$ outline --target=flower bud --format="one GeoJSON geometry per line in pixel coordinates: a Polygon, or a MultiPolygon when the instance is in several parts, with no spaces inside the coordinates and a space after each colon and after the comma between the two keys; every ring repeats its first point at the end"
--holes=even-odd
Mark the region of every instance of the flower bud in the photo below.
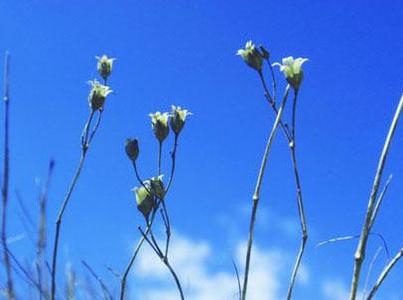
{"type": "Polygon", "coordinates": [[[128,158],[134,162],[137,159],[139,152],[138,140],[136,139],[130,139],[130,138],[126,140],[125,150],[128,157],[128,158]]]}
{"type": "Polygon", "coordinates": [[[302,64],[309,60],[306,58],[297,58],[295,59],[291,56],[282,59],[282,64],[278,63],[274,63],[273,66],[279,66],[281,71],[283,72],[285,76],[287,81],[291,86],[294,90],[298,90],[303,78],[303,75],[302,64]]]}
{"type": "Polygon", "coordinates": [[[148,181],[144,182],[145,187],[143,186],[133,189],[134,192],[136,197],[137,207],[138,209],[144,216],[147,219],[155,204],[154,198],[149,192],[149,190],[150,186],[148,181]]]}
{"type": "Polygon", "coordinates": [[[169,115],[170,114],[166,113],[161,114],[160,112],[157,112],[153,114],[148,114],[151,118],[152,126],[154,133],[155,136],[160,143],[161,143],[165,140],[169,133],[169,128],[168,123],[169,115]]]}
{"type": "Polygon", "coordinates": [[[110,58],[106,55],[102,55],[101,57],[97,56],[96,57],[97,61],[98,59],[97,65],[97,69],[101,77],[105,80],[107,80],[108,76],[111,74],[113,65],[113,60],[114,62],[115,58],[110,58]]]}
{"type": "Polygon", "coordinates": [[[262,70],[263,61],[263,57],[262,55],[256,48],[252,41],[248,41],[245,46],[245,49],[240,49],[237,51],[237,55],[241,56],[241,57],[247,65],[259,72],[262,70]]]}
{"type": "Polygon", "coordinates": [[[155,177],[151,178],[150,183],[152,192],[158,199],[163,200],[165,195],[165,188],[162,179],[163,175],[162,175],[155,177]]]}
{"type": "Polygon", "coordinates": [[[89,104],[92,110],[94,111],[103,109],[104,103],[106,98],[112,91],[109,87],[101,84],[96,80],[92,80],[94,81],[89,81],[89,83],[92,87],[90,93],[88,97],[89,104]]]}
{"type": "Polygon", "coordinates": [[[181,107],[172,105],[172,109],[170,117],[170,126],[173,131],[178,136],[184,126],[187,116],[192,115],[192,113],[185,109],[181,109],[181,107]]]}
{"type": "Polygon", "coordinates": [[[261,46],[259,47],[262,55],[262,58],[268,60],[270,58],[270,54],[268,50],[265,49],[263,45],[259,45],[261,46]]]}

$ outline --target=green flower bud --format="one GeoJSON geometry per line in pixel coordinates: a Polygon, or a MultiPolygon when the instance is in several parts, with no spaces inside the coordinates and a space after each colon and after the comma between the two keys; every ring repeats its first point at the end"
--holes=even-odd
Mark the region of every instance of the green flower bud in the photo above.
{"type": "Polygon", "coordinates": [[[111,74],[113,65],[113,60],[114,62],[115,58],[110,58],[106,55],[102,55],[101,57],[97,56],[96,57],[97,61],[98,59],[97,65],[97,69],[101,77],[105,80],[107,80],[108,76],[111,74]]]}
{"type": "Polygon", "coordinates": [[[268,60],[270,58],[270,54],[268,50],[265,49],[263,45],[259,45],[261,46],[259,47],[262,55],[262,58],[268,60]]]}
{"type": "Polygon", "coordinates": [[[92,87],[90,93],[88,97],[89,104],[92,110],[94,111],[103,109],[104,103],[106,98],[112,91],[109,87],[101,84],[96,80],[92,80],[94,81],[89,81],[89,83],[92,87]]]}
{"type": "Polygon", "coordinates": [[[170,126],[173,131],[176,135],[179,135],[185,123],[187,116],[192,115],[192,113],[185,109],[181,109],[181,107],[172,105],[172,110],[170,116],[170,126]]]}
{"type": "Polygon", "coordinates": [[[258,51],[252,41],[248,41],[245,46],[245,49],[240,49],[237,51],[237,55],[241,56],[245,63],[249,66],[257,71],[261,71],[262,69],[263,62],[263,58],[262,54],[258,51]]]}
{"type": "Polygon", "coordinates": [[[163,181],[162,182],[163,175],[159,175],[161,176],[154,177],[150,179],[151,190],[152,192],[158,199],[163,200],[165,195],[165,189],[163,181]]]}
{"type": "Polygon", "coordinates": [[[161,114],[160,112],[157,112],[153,114],[148,114],[151,118],[152,126],[155,136],[160,143],[161,143],[165,140],[169,133],[169,128],[168,123],[169,115],[170,114],[166,113],[161,114]]]}
{"type": "Polygon", "coordinates": [[[281,71],[283,72],[285,76],[287,81],[291,86],[294,90],[298,90],[303,78],[303,75],[302,64],[309,60],[306,58],[297,58],[295,59],[291,56],[282,59],[282,64],[278,63],[274,63],[273,66],[279,66],[281,71]]]}
{"type": "Polygon", "coordinates": [[[147,189],[143,186],[136,188],[133,189],[134,192],[136,197],[137,207],[138,209],[144,216],[147,219],[155,204],[155,201],[153,196],[149,193],[150,187],[149,181],[145,181],[144,184],[147,188],[147,189]]]}
{"type": "Polygon", "coordinates": [[[135,161],[137,159],[139,152],[138,140],[136,139],[130,139],[130,138],[126,140],[126,142],[125,149],[126,153],[130,160],[135,161]]]}

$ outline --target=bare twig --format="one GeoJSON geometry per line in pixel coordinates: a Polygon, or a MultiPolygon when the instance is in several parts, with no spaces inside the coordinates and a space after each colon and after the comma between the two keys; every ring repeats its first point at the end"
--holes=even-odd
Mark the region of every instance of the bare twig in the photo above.
{"type": "MultiPolygon", "coordinates": [[[[40,195],[39,204],[39,226],[38,230],[37,253],[37,264],[38,282],[41,290],[47,291],[47,272],[42,272],[46,267],[46,254],[47,238],[46,234],[47,224],[47,206],[48,192],[54,168],[55,164],[54,160],[50,160],[48,169],[48,173],[46,181],[43,187],[40,195]],[[44,285],[44,288],[41,286],[44,285]]],[[[42,299],[42,293],[40,293],[40,299],[42,299]]],[[[45,298],[48,299],[47,295],[45,298]]]]}
{"type": "Polygon", "coordinates": [[[350,295],[350,300],[355,300],[358,288],[362,264],[365,257],[366,247],[371,225],[374,222],[373,217],[374,209],[381,180],[387,156],[397,125],[403,106],[403,95],[402,95],[397,108],[393,119],[387,135],[379,161],[373,184],[372,189],[368,203],[364,224],[363,224],[361,236],[354,257],[354,269],[352,279],[350,295]]]}
{"type": "Polygon", "coordinates": [[[373,212],[370,224],[370,231],[372,228],[376,218],[385,195],[387,191],[393,177],[391,174],[388,178],[386,183],[383,189],[376,202],[373,212]]]}
{"type": "Polygon", "coordinates": [[[363,299],[364,300],[366,297],[367,292],[370,279],[372,271],[378,257],[382,250],[382,247],[378,247],[378,248],[371,260],[366,276],[365,281],[362,300],[363,299]]]}
{"type": "Polygon", "coordinates": [[[238,269],[234,260],[232,260],[232,262],[234,269],[237,281],[238,292],[238,296],[239,300],[241,300],[242,294],[242,289],[240,279],[239,273],[238,269]]]}
{"type": "Polygon", "coordinates": [[[386,266],[378,278],[375,284],[371,290],[367,298],[365,299],[369,300],[372,299],[387,276],[397,262],[402,258],[403,254],[403,247],[395,256],[386,266]]]}
{"type": "Polygon", "coordinates": [[[83,260],[81,261],[84,266],[90,273],[99,284],[103,292],[105,300],[113,300],[113,297],[105,283],[103,281],[96,273],[86,261],[83,260]]]}
{"type": "Polygon", "coordinates": [[[94,115],[95,111],[91,110],[87,121],[84,127],[81,139],[81,156],[76,170],[65,197],[63,202],[60,208],[56,222],[56,227],[54,241],[52,260],[52,271],[51,296],[51,300],[55,300],[56,278],[57,256],[61,225],[63,216],[66,208],[71,198],[72,193],[75,187],[82,170],[86,156],[92,140],[98,128],[101,117],[101,111],[99,114],[97,123],[93,129],[90,134],[90,128],[94,115]]]}
{"type": "Polygon", "coordinates": [[[4,98],[3,96],[4,104],[4,146],[3,175],[2,198],[2,217],[1,238],[3,249],[3,257],[6,274],[7,286],[7,298],[12,300],[16,299],[12,274],[12,268],[10,260],[7,242],[7,211],[9,188],[9,161],[10,163],[9,154],[9,105],[10,101],[9,94],[9,54],[8,52],[5,53],[4,72],[4,98]]]}
{"type": "Polygon", "coordinates": [[[260,191],[267,162],[268,157],[271,147],[273,141],[286,103],[290,88],[288,84],[287,86],[282,100],[274,123],[270,132],[261,164],[254,193],[252,199],[253,203],[251,216],[249,230],[249,236],[248,238],[247,249],[245,267],[243,286],[242,293],[242,300],[246,299],[247,288],[248,282],[250,263],[251,253],[252,248],[254,231],[254,227],[256,219],[256,215],[258,204],[260,197],[260,191]]]}

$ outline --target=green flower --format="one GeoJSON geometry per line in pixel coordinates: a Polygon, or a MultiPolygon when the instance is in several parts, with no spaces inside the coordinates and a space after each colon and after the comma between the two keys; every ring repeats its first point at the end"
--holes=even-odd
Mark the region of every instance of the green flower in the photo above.
{"type": "Polygon", "coordinates": [[[167,113],[163,113],[157,112],[153,114],[148,114],[151,118],[152,126],[154,133],[158,141],[161,143],[165,140],[169,133],[169,128],[168,124],[169,114],[167,113]]]}
{"type": "Polygon", "coordinates": [[[279,66],[281,71],[283,72],[289,84],[296,90],[298,89],[302,81],[303,77],[303,75],[302,64],[309,60],[306,58],[297,58],[295,59],[291,56],[282,59],[282,64],[278,63],[275,63],[271,65],[274,66],[279,66]]]}
{"type": "Polygon", "coordinates": [[[172,105],[172,110],[170,116],[170,124],[171,128],[176,135],[179,135],[184,126],[187,116],[191,115],[193,114],[189,111],[185,109],[181,109],[181,107],[172,105]]]}
{"type": "Polygon", "coordinates": [[[241,56],[245,63],[255,70],[260,72],[262,69],[263,61],[263,57],[261,53],[257,50],[255,45],[251,42],[253,41],[248,41],[245,46],[245,49],[240,49],[237,51],[237,55],[241,56]]]}
{"type": "Polygon", "coordinates": [[[126,142],[125,149],[126,153],[130,160],[134,161],[133,162],[137,159],[139,152],[138,140],[136,139],[130,139],[130,138],[126,140],[126,142]]]}
{"type": "Polygon", "coordinates": [[[95,80],[87,82],[92,86],[92,87],[88,98],[89,104],[92,110],[94,111],[98,110],[102,110],[104,105],[105,100],[108,95],[113,92],[109,87],[101,84],[96,80],[95,80]]]}
{"type": "Polygon", "coordinates": [[[116,59],[114,58],[110,58],[106,55],[102,55],[101,57],[97,56],[96,57],[97,61],[98,59],[97,65],[97,69],[101,77],[105,80],[107,80],[108,76],[111,74],[114,60],[116,59]]]}
{"type": "Polygon", "coordinates": [[[136,197],[137,207],[138,209],[144,216],[147,219],[155,204],[155,201],[153,196],[149,193],[150,189],[150,185],[149,181],[144,181],[144,186],[142,186],[138,188],[135,188],[131,191],[134,191],[136,197]]]}

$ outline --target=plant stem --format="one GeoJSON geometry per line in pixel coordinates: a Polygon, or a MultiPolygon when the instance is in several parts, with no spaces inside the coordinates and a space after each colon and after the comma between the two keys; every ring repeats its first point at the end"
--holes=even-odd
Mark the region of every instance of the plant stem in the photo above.
{"type": "Polygon", "coordinates": [[[387,265],[382,272],[378,278],[374,286],[371,290],[368,297],[365,299],[370,300],[371,300],[391,270],[394,266],[403,256],[403,247],[387,265]]]}
{"type": "Polygon", "coordinates": [[[298,94],[298,90],[294,90],[294,95],[292,113],[292,123],[291,132],[292,140],[289,144],[290,149],[296,187],[297,193],[297,199],[298,211],[302,233],[301,242],[300,246],[292,273],[287,295],[287,300],[290,300],[292,295],[293,289],[298,271],[299,270],[302,258],[305,248],[308,237],[308,234],[305,216],[300,178],[297,164],[296,153],[296,111],[298,94]]]}
{"type": "Polygon", "coordinates": [[[71,196],[81,173],[90,144],[98,128],[101,116],[102,116],[101,111],[98,116],[98,120],[90,135],[90,128],[95,112],[94,110],[91,110],[87,121],[84,127],[81,143],[81,154],[79,162],[74,175],[70,184],[63,202],[60,208],[56,222],[56,225],[54,241],[52,258],[51,281],[51,300],[54,300],[56,295],[56,279],[57,261],[58,247],[59,243],[62,220],[64,213],[71,198],[71,196]]]}
{"type": "Polygon", "coordinates": [[[283,111],[285,105],[289,94],[290,87],[291,86],[287,85],[283,98],[274,123],[269,135],[264,154],[262,160],[259,172],[255,189],[252,199],[253,203],[251,216],[249,230],[249,235],[248,239],[247,248],[243,286],[242,293],[242,300],[246,299],[247,288],[248,282],[250,263],[252,245],[253,243],[254,227],[256,219],[256,215],[258,204],[260,197],[260,191],[262,183],[266,165],[271,146],[275,136],[283,111]]]}
{"type": "Polygon", "coordinates": [[[374,224],[373,215],[374,209],[381,180],[386,160],[388,153],[397,125],[403,106],[403,95],[402,95],[390,127],[387,135],[379,161],[372,188],[368,203],[365,219],[362,229],[362,232],[360,238],[354,257],[354,267],[350,295],[350,300],[355,300],[358,288],[362,264],[365,258],[366,246],[368,238],[371,228],[371,224],[374,224]]]}
{"type": "Polygon", "coordinates": [[[4,104],[4,155],[2,197],[2,217],[1,238],[3,249],[3,259],[6,273],[7,283],[7,298],[12,300],[16,299],[12,275],[12,268],[10,260],[8,247],[7,242],[7,210],[9,190],[9,121],[9,105],[10,101],[9,94],[9,53],[7,52],[5,53],[4,76],[4,98],[3,96],[4,104]]]}
{"type": "Polygon", "coordinates": [[[159,142],[158,153],[158,175],[161,175],[162,173],[162,166],[161,168],[162,160],[162,142],[159,142]]]}

